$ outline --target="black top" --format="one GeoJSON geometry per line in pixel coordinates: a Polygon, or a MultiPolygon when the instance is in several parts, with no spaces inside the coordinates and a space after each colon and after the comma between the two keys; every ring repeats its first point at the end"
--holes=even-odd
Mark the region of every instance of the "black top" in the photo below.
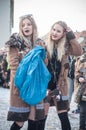
{"type": "Polygon", "coordinates": [[[49,58],[48,69],[52,76],[50,81],[48,85],[48,89],[51,89],[52,90],[56,88],[56,83],[58,80],[59,75],[61,70],[61,63],[58,59],[57,57],[58,53],[57,54],[57,49],[54,49],[54,51],[52,55],[52,57],[50,60],[49,58]]]}

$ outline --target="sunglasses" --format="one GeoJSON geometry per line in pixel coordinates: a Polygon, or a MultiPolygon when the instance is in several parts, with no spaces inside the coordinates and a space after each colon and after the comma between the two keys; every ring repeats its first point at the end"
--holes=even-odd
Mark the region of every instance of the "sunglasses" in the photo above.
{"type": "Polygon", "coordinates": [[[19,18],[20,20],[28,17],[31,18],[33,18],[33,15],[32,14],[28,14],[26,15],[20,16],[19,18]]]}

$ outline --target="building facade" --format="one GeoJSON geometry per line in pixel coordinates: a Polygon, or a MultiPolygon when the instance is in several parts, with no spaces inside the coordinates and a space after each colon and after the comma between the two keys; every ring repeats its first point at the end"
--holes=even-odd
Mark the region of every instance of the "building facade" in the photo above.
{"type": "Polygon", "coordinates": [[[13,23],[14,19],[13,21],[14,15],[14,0],[0,0],[0,48],[4,47],[5,42],[7,41],[11,33],[11,30],[13,26],[13,23]]]}

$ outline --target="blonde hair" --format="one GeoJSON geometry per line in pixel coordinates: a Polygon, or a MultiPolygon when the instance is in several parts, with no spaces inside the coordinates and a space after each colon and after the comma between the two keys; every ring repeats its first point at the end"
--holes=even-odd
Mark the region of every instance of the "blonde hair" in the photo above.
{"type": "Polygon", "coordinates": [[[49,32],[48,38],[46,42],[47,49],[49,54],[50,58],[52,57],[54,47],[57,48],[58,56],[57,54],[57,59],[61,61],[62,57],[65,53],[65,48],[66,38],[65,34],[60,40],[59,38],[58,44],[55,44],[55,40],[54,42],[51,38],[51,31],[54,25],[57,24],[58,24],[63,27],[63,31],[65,32],[67,27],[67,24],[66,23],[62,21],[57,21],[59,22],[54,23],[51,28],[50,33],[49,32]]]}
{"type": "Polygon", "coordinates": [[[31,40],[31,41],[33,44],[36,39],[38,35],[37,28],[37,26],[33,17],[30,13],[29,15],[25,15],[20,17],[19,28],[19,32],[20,36],[25,40],[26,43],[30,42],[28,40],[24,35],[22,31],[22,23],[24,19],[29,19],[31,22],[33,29],[33,34],[31,40]]]}

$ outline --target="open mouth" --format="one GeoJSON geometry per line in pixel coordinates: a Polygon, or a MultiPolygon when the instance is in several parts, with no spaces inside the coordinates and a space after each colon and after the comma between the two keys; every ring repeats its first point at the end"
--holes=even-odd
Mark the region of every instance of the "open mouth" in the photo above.
{"type": "Polygon", "coordinates": [[[25,30],[25,33],[28,33],[29,31],[30,30],[25,30]]]}

